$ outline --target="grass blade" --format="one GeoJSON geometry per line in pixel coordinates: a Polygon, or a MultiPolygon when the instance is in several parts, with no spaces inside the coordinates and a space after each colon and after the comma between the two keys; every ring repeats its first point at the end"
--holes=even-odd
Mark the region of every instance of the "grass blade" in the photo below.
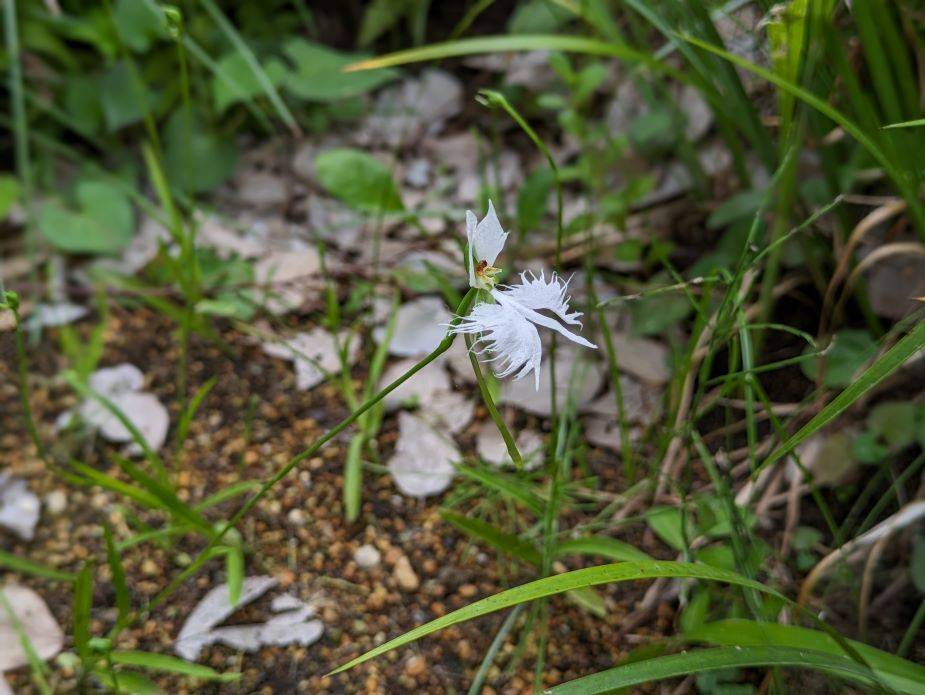
{"type": "Polygon", "coordinates": [[[773,452],[768,457],[758,469],[763,469],[792,450],[802,442],[833,420],[865,393],[892,373],[925,346],[925,321],[919,321],[910,332],[865,370],[860,376],[841,392],[813,418],[773,452]]]}
{"type": "Polygon", "coordinates": [[[552,35],[511,35],[468,38],[434,44],[400,51],[356,62],[343,68],[344,72],[376,69],[432,60],[478,54],[514,51],[530,51],[541,50],[571,52],[613,57],[630,62],[648,65],[660,71],[677,72],[644,52],[638,51],[623,43],[602,41],[578,36],[552,35]]]}
{"type": "Polygon", "coordinates": [[[470,536],[483,542],[504,553],[534,565],[539,565],[542,559],[539,552],[533,544],[514,535],[500,531],[490,524],[479,519],[470,518],[448,511],[443,511],[440,516],[449,523],[470,536]]]}
{"type": "Polygon", "coordinates": [[[925,213],[920,204],[916,190],[910,186],[906,176],[879,144],[860,126],[821,98],[788,80],[749,61],[695,37],[684,34],[685,40],[705,50],[723,58],[746,70],[755,74],[794,96],[821,113],[840,126],[871,154],[889,176],[908,203],[910,211],[915,219],[920,235],[925,235],[925,213]]]}
{"type": "Polygon", "coordinates": [[[231,43],[244,59],[279,116],[295,136],[301,136],[301,131],[293,115],[283,101],[279,93],[256,58],[253,52],[232,24],[212,0],[201,0],[202,5],[231,43]]]}
{"type": "Polygon", "coordinates": [[[240,674],[223,674],[209,667],[189,662],[179,658],[167,655],[130,650],[128,651],[113,651],[109,656],[113,664],[132,666],[159,672],[183,675],[203,680],[228,682],[239,679],[240,674]]]}
{"type": "Polygon", "coordinates": [[[20,557],[6,551],[0,549],[0,567],[4,568],[11,571],[43,578],[57,581],[72,582],[76,580],[76,575],[48,567],[20,557]]]}
{"type": "Polygon", "coordinates": [[[89,665],[92,654],[89,643],[90,639],[90,614],[92,606],[93,580],[93,564],[85,563],[78,574],[74,586],[72,608],[73,619],[72,624],[74,646],[85,668],[89,665]]]}
{"type": "Polygon", "coordinates": [[[869,684],[877,682],[870,671],[847,658],[805,649],[760,646],[756,647],[722,647],[669,655],[631,663],[568,682],[544,692],[557,695],[593,695],[599,693],[610,693],[617,689],[654,681],[708,671],[731,669],[744,667],[783,666],[809,668],[869,684]]]}
{"type": "Polygon", "coordinates": [[[112,581],[115,592],[115,599],[117,611],[117,624],[122,624],[131,611],[130,596],[122,563],[112,536],[112,531],[108,525],[104,525],[104,536],[107,558],[112,577],[112,581]]]}
{"type": "Polygon", "coordinates": [[[652,560],[651,556],[628,543],[612,538],[596,536],[569,540],[558,543],[556,547],[556,556],[561,557],[573,554],[598,555],[613,561],[639,561],[643,562],[652,560]]]}
{"type": "Polygon", "coordinates": [[[506,498],[522,504],[537,517],[541,517],[543,513],[544,501],[521,481],[512,476],[482,468],[459,466],[457,472],[482,486],[496,491],[506,498]]]}
{"type": "Polygon", "coordinates": [[[453,625],[516,605],[577,589],[609,583],[662,577],[699,579],[723,582],[750,588],[787,601],[785,597],[769,587],[729,571],[702,564],[662,561],[617,563],[576,570],[534,581],[493,595],[433,620],[379,646],[331,671],[331,675],[350,669],[386,652],[453,625]]]}
{"type": "MultiPolygon", "coordinates": [[[[828,635],[823,632],[798,626],[772,623],[760,623],[743,619],[728,619],[702,625],[684,635],[690,641],[711,643],[720,646],[737,646],[742,647],[773,646],[812,650],[838,656],[843,654],[842,648],[828,635]]],[[[925,682],[925,667],[854,640],[848,641],[886,684],[901,692],[913,692],[925,682]]]]}
{"type": "Polygon", "coordinates": [[[187,404],[179,419],[176,438],[177,449],[181,448],[186,438],[189,426],[191,422],[202,402],[210,392],[216,383],[215,377],[212,377],[201,386],[187,404]]]}

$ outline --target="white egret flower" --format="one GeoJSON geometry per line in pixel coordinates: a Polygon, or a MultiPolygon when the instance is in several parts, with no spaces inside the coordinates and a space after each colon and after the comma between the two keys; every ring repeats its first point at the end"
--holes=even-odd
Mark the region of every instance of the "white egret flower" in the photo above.
{"type": "Polygon", "coordinates": [[[538,312],[547,310],[567,324],[580,326],[580,312],[569,312],[568,299],[565,295],[568,283],[561,281],[554,272],[548,282],[542,273],[538,277],[531,273],[521,273],[521,284],[490,289],[490,294],[497,303],[479,303],[450,330],[454,333],[479,335],[477,341],[486,346],[479,354],[488,351],[494,355],[486,362],[495,362],[494,372],[499,378],[514,374],[518,380],[533,371],[537,391],[539,389],[542,346],[537,326],[543,326],[559,333],[577,344],[594,349],[598,346],[570,331],[559,321],[538,312]]]}
{"type": "Polygon", "coordinates": [[[491,290],[496,282],[495,277],[501,270],[492,266],[503,248],[509,233],[504,232],[491,201],[489,200],[487,214],[481,221],[477,221],[476,215],[471,211],[466,212],[468,251],[469,287],[491,290]]]}

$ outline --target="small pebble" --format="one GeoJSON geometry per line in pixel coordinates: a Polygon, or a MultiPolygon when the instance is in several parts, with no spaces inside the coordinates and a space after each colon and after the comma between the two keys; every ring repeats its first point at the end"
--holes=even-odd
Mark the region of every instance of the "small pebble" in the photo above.
{"type": "Polygon", "coordinates": [[[306,513],[301,509],[295,508],[288,513],[287,518],[290,524],[297,526],[304,526],[307,521],[306,513]]]}
{"type": "Polygon", "coordinates": [[[412,568],[406,556],[402,556],[396,563],[393,573],[393,576],[400,589],[406,592],[413,592],[417,590],[420,582],[418,577],[412,568]]]}
{"type": "Polygon", "coordinates": [[[426,669],[426,659],[421,655],[413,655],[406,661],[404,669],[404,674],[411,677],[415,677],[423,674],[426,669]]]}
{"type": "Polygon", "coordinates": [[[372,545],[366,544],[358,548],[354,554],[354,560],[359,567],[366,570],[374,568],[380,564],[381,558],[380,552],[372,545]]]}
{"type": "Polygon", "coordinates": [[[49,514],[54,515],[60,514],[66,509],[67,503],[67,497],[65,492],[61,490],[55,490],[48,493],[45,498],[45,506],[49,514]]]}

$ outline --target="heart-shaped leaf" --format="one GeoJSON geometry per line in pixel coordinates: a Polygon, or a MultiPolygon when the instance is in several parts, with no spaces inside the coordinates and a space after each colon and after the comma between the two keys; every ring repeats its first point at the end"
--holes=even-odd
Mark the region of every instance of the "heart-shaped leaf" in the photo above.
{"type": "Polygon", "coordinates": [[[372,213],[402,211],[404,207],[390,172],[382,163],[364,152],[348,148],[335,148],[322,153],[315,160],[316,175],[321,184],[333,195],[352,207],[372,213]]]}
{"type": "MultiPolygon", "coordinates": [[[[212,83],[212,90],[216,111],[220,114],[230,106],[236,103],[249,100],[264,93],[264,89],[245,59],[242,53],[236,51],[226,55],[219,60],[215,76],[212,83]]],[[[274,87],[278,87],[285,79],[288,71],[283,63],[278,60],[271,60],[263,66],[264,71],[270,82],[274,87]]]]}
{"type": "Polygon", "coordinates": [[[168,121],[165,128],[166,153],[165,158],[166,173],[170,182],[188,193],[199,193],[209,191],[224,182],[233,172],[237,161],[238,151],[233,141],[210,130],[197,114],[178,110],[168,121]]]}
{"type": "Polygon", "coordinates": [[[301,99],[312,101],[332,101],[360,95],[396,78],[399,73],[391,69],[387,69],[347,73],[340,73],[341,68],[362,58],[360,55],[344,53],[296,37],[285,44],[284,51],[294,64],[296,69],[286,77],[285,85],[290,92],[301,99]]]}
{"type": "Polygon", "coordinates": [[[77,209],[72,209],[57,201],[49,201],[42,205],[38,220],[38,227],[47,240],[58,249],[73,253],[105,254],[118,252],[131,241],[134,229],[134,213],[130,201],[122,190],[109,182],[98,180],[85,180],[78,184],[75,191],[77,209]]]}

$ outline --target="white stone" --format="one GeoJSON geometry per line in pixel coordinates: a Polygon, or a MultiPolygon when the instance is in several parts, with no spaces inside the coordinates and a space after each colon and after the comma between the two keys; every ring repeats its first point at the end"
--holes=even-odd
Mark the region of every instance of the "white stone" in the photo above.
{"type": "Polygon", "coordinates": [[[373,546],[369,544],[361,545],[355,552],[353,558],[360,569],[368,570],[376,567],[380,564],[381,558],[381,553],[373,546]]]}

